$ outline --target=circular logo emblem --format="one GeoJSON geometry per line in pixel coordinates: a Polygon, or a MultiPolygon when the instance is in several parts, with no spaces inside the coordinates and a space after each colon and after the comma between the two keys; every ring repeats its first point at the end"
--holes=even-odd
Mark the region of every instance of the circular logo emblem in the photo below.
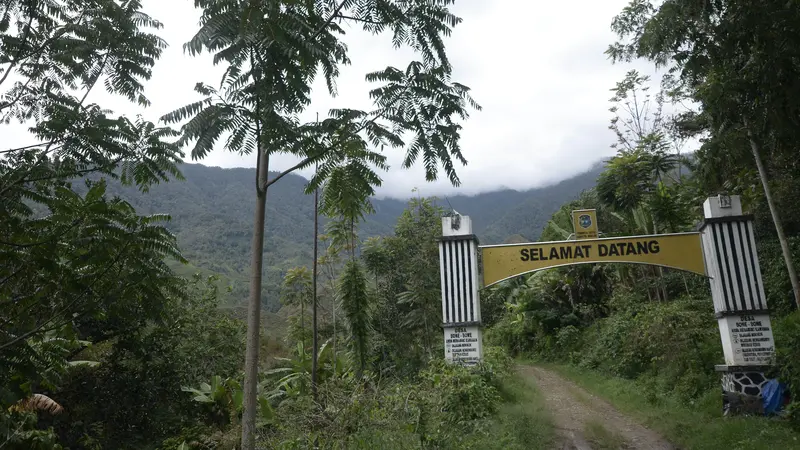
{"type": "Polygon", "coordinates": [[[592,225],[592,221],[590,215],[586,214],[584,214],[579,216],[579,225],[584,229],[588,228],[592,225]]]}

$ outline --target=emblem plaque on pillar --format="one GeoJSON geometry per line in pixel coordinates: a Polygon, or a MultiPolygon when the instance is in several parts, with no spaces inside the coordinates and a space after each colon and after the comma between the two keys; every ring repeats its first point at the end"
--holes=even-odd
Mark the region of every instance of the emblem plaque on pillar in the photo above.
{"type": "Polygon", "coordinates": [[[482,361],[482,334],[479,296],[478,241],[473,233],[470,217],[457,214],[442,218],[442,237],[439,244],[442,305],[442,316],[444,335],[445,357],[448,361],[465,365],[474,365],[482,361]]]}
{"type": "Polygon", "coordinates": [[[724,356],[725,364],[716,366],[716,370],[722,373],[723,407],[725,413],[758,412],[761,404],[761,389],[767,381],[763,373],[769,369],[774,353],[774,342],[758,257],[756,249],[752,216],[743,215],[739,196],[720,195],[706,200],[703,205],[705,219],[700,227],[716,317],[718,321],[724,356]]]}

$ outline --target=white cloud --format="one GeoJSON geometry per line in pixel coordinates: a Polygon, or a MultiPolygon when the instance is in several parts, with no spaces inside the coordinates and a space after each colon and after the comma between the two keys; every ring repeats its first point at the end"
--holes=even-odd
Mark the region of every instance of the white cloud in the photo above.
{"type": "MultiPolygon", "coordinates": [[[[577,0],[570,2],[545,2],[526,0],[460,0],[453,9],[464,20],[448,41],[448,51],[455,69],[454,79],[471,87],[475,98],[485,109],[474,113],[464,126],[461,144],[469,165],[457,169],[463,184],[458,192],[470,194],[504,187],[525,189],[555,182],[586,169],[594,162],[613,153],[609,146],[614,137],[607,127],[609,90],[632,66],[613,66],[602,53],[615,38],[609,28],[612,17],[627,4],[627,0],[577,0]]],[[[189,1],[144,0],[144,11],[166,24],[160,35],[171,44],[157,64],[146,92],[154,104],[144,112],[120,99],[113,98],[102,92],[93,93],[91,100],[125,114],[143,113],[150,120],[196,99],[192,89],[197,81],[217,84],[222,68],[213,66],[209,55],[193,58],[183,53],[182,46],[196,30],[199,13],[189,1]]],[[[364,80],[364,74],[391,65],[403,68],[414,54],[392,49],[388,35],[377,38],[364,33],[355,25],[350,27],[347,38],[352,65],[342,69],[338,84],[339,95],[334,99],[329,96],[321,80],[315,86],[313,101],[304,118],[311,121],[317,112],[323,117],[331,107],[369,108],[368,85],[364,80]]],[[[405,196],[416,186],[424,194],[443,194],[456,192],[444,179],[432,184],[425,182],[422,169],[400,170],[401,151],[389,154],[392,170],[385,174],[380,194],[405,196]]],[[[244,156],[216,151],[200,163],[224,167],[252,167],[256,161],[254,155],[244,156]]],[[[20,127],[5,128],[8,146],[25,143],[27,138],[20,127]]],[[[287,168],[293,163],[290,157],[279,157],[271,165],[275,170],[287,168]]],[[[647,64],[638,64],[637,68],[646,73],[652,72],[647,64]]]]}

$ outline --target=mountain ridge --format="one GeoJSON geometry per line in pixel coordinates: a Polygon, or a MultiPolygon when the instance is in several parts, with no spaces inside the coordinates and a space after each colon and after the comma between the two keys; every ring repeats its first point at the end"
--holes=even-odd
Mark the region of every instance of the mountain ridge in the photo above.
{"type": "MultiPolygon", "coordinates": [[[[199,164],[183,163],[180,168],[186,180],[156,184],[145,195],[133,187],[126,187],[114,182],[108,183],[108,193],[126,199],[142,214],[167,213],[173,218],[166,225],[177,237],[181,250],[190,262],[189,266],[174,266],[183,275],[195,271],[205,274],[220,274],[225,284],[233,286],[227,294],[229,303],[235,304],[246,298],[254,204],[253,186],[256,169],[210,167],[199,164]]],[[[588,171],[549,186],[522,191],[508,189],[472,195],[448,195],[445,203],[439,196],[438,205],[453,209],[472,218],[474,229],[482,244],[500,244],[512,235],[516,241],[523,237],[531,241],[536,240],[553,213],[563,204],[575,198],[584,190],[593,187],[602,169],[601,160],[588,171]]],[[[279,287],[284,274],[291,267],[310,264],[313,240],[313,197],[304,193],[307,178],[290,173],[271,187],[268,193],[264,257],[265,275],[264,291],[267,309],[274,310],[278,308],[279,287]]],[[[407,200],[392,198],[373,198],[375,213],[367,215],[359,230],[361,238],[392,234],[396,221],[407,205],[407,200]]]]}

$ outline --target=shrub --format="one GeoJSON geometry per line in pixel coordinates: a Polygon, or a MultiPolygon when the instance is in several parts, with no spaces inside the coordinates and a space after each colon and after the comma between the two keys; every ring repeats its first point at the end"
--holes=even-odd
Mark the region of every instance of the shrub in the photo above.
{"type": "MultiPolygon", "coordinates": [[[[786,266],[782,257],[764,257],[770,255],[781,255],[780,243],[776,240],[765,239],[758,241],[758,252],[761,257],[759,257],[767,303],[774,315],[785,315],[795,310],[794,297],[786,266]]],[[[789,242],[793,255],[800,255],[800,236],[789,237],[789,242]]],[[[795,257],[795,266],[800,263],[795,257]]]]}
{"type": "Polygon", "coordinates": [[[446,413],[447,421],[452,423],[461,424],[488,416],[494,412],[500,399],[497,389],[488,382],[486,377],[482,377],[479,372],[480,369],[474,370],[454,364],[450,364],[442,360],[438,360],[428,369],[421,374],[421,378],[426,381],[433,392],[437,393],[437,409],[446,413]]]}
{"type": "Polygon", "coordinates": [[[530,322],[525,319],[522,315],[517,316],[507,313],[497,323],[487,330],[485,337],[485,342],[491,345],[501,347],[507,350],[511,355],[516,356],[528,352],[533,349],[534,337],[534,331],[531,327],[530,322]]]}
{"type": "Polygon", "coordinates": [[[686,399],[696,398],[718,382],[712,366],[719,361],[722,355],[717,327],[707,299],[682,299],[659,303],[652,302],[636,303],[636,295],[622,293],[616,295],[613,302],[618,309],[609,317],[596,321],[590,326],[582,330],[570,326],[559,329],[552,338],[555,351],[547,349],[549,355],[557,354],[560,361],[575,363],[583,367],[599,370],[611,375],[631,379],[650,376],[647,389],[653,392],[652,399],[656,398],[658,392],[668,392],[686,399]]]}
{"type": "Polygon", "coordinates": [[[107,343],[108,353],[99,355],[99,365],[76,366],[69,371],[58,391],[53,394],[54,398],[68,410],[66,414],[50,419],[64,447],[91,447],[85,442],[96,442],[96,448],[113,448],[121,441],[132,447],[149,448],[199,422],[202,417],[200,410],[187,393],[181,391],[181,386],[198,384],[216,374],[228,376],[238,373],[242,364],[244,325],[218,311],[213,279],[204,283],[196,278],[188,299],[164,305],[163,321],[152,323],[134,332],[120,336],[107,343]]]}
{"type": "Polygon", "coordinates": [[[773,328],[774,337],[776,342],[776,363],[778,374],[778,378],[788,386],[790,392],[794,393],[792,403],[788,409],[791,422],[796,427],[800,428],[800,399],[797,393],[800,393],[800,311],[795,311],[794,313],[774,321],[773,328]]]}
{"type": "Polygon", "coordinates": [[[511,374],[513,365],[513,360],[506,350],[502,347],[498,346],[485,346],[483,362],[479,367],[480,372],[496,380],[506,378],[511,374]]]}
{"type": "Polygon", "coordinates": [[[556,341],[556,345],[561,358],[571,362],[578,362],[581,358],[581,349],[583,342],[582,333],[580,329],[574,326],[570,325],[558,330],[555,337],[556,341]]]}

